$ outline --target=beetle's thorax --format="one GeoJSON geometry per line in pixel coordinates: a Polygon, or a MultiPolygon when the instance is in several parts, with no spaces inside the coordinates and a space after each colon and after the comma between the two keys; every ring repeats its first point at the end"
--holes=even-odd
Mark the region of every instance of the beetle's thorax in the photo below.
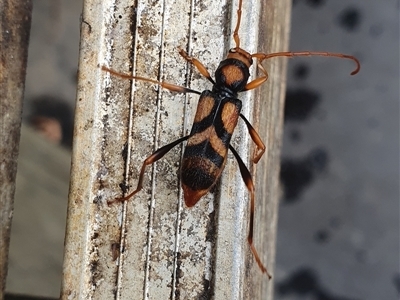
{"type": "Polygon", "coordinates": [[[216,83],[213,88],[213,91],[217,92],[222,93],[230,97],[236,98],[238,92],[243,91],[246,85],[249,78],[249,68],[252,63],[252,59],[251,55],[247,52],[240,48],[232,48],[229,52],[226,59],[221,62],[218,67],[215,73],[215,79],[216,83]]]}

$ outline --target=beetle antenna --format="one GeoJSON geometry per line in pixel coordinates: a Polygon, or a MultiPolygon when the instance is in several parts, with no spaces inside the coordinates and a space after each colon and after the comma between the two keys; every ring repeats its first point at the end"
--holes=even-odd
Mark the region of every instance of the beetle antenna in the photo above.
{"type": "Polygon", "coordinates": [[[274,57],[280,57],[284,56],[288,57],[303,56],[318,56],[335,57],[353,60],[356,64],[356,69],[350,73],[352,74],[350,75],[354,75],[358,73],[360,69],[360,64],[359,60],[355,57],[351,55],[348,55],[340,53],[324,52],[306,51],[303,51],[299,52],[280,52],[268,54],[262,53],[255,53],[250,56],[254,57],[258,59],[260,63],[264,60],[274,57]]]}
{"type": "Polygon", "coordinates": [[[233,36],[235,42],[236,48],[239,48],[240,46],[240,40],[239,35],[238,33],[241,21],[241,17],[242,11],[241,9],[242,5],[242,0],[239,0],[239,4],[237,12],[237,21],[236,26],[234,31],[233,36]]]}

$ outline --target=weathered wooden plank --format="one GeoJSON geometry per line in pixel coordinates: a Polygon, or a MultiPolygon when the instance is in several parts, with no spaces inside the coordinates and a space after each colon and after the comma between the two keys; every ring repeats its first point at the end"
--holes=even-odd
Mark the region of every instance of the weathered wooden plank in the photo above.
{"type": "Polygon", "coordinates": [[[31,20],[32,4],[30,0],[18,1],[0,0],[0,7],[1,16],[0,21],[0,138],[0,299],[3,299],[7,272],[7,264],[11,225],[13,210],[13,201],[15,190],[15,185],[21,121],[22,107],[22,103],[24,92],[24,87],[31,20]]]}
{"type": "MultiPolygon", "coordinates": [[[[108,206],[106,202],[122,195],[119,185],[122,181],[131,186],[129,190],[135,187],[142,162],[155,149],[188,134],[198,98],[191,95],[178,95],[144,82],[123,80],[100,70],[100,66],[105,65],[119,71],[188,86],[197,90],[211,89],[210,83],[184,62],[177,52],[177,47],[181,47],[201,60],[212,73],[233,44],[231,33],[236,23],[237,2],[220,2],[205,0],[200,3],[180,0],[172,1],[109,1],[87,0],[85,4],[82,20],[81,52],[70,194],[62,298],[125,299],[242,299],[266,299],[266,295],[272,296],[272,283],[260,271],[251,254],[247,243],[248,219],[248,193],[239,173],[234,157],[230,154],[220,185],[190,210],[184,206],[178,178],[179,161],[183,148],[177,147],[146,172],[143,190],[127,203],[108,206]]],[[[257,188],[257,198],[255,232],[255,245],[272,272],[273,266],[278,188],[279,155],[282,121],[285,62],[279,59],[265,64],[271,79],[261,90],[241,94],[244,105],[243,113],[252,121],[266,143],[268,150],[256,169],[251,167],[257,188]]],[[[288,19],[290,11],[290,1],[246,1],[243,6],[243,18],[240,30],[242,47],[251,52],[273,52],[285,50],[287,43],[288,19]]],[[[247,164],[253,147],[245,125],[241,122],[234,136],[232,143],[247,164]]]]}

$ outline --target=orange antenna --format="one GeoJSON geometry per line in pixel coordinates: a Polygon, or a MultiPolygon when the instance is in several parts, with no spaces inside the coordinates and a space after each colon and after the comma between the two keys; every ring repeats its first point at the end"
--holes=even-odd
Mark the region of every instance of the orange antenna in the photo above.
{"type": "Polygon", "coordinates": [[[303,51],[299,52],[280,52],[268,54],[262,53],[255,53],[250,56],[257,58],[257,60],[258,58],[260,63],[264,60],[274,57],[280,57],[284,56],[288,57],[303,56],[318,56],[335,57],[349,59],[353,60],[356,64],[356,69],[350,73],[352,74],[350,75],[354,75],[358,73],[360,69],[360,64],[359,60],[355,57],[351,55],[348,55],[340,53],[324,52],[306,51],[303,51]]]}
{"type": "Polygon", "coordinates": [[[240,46],[240,40],[239,35],[238,33],[241,21],[241,17],[242,11],[241,9],[242,5],[242,0],[239,0],[239,4],[237,12],[237,17],[238,17],[236,26],[234,31],[233,36],[236,46],[236,48],[239,48],[240,46]]]}

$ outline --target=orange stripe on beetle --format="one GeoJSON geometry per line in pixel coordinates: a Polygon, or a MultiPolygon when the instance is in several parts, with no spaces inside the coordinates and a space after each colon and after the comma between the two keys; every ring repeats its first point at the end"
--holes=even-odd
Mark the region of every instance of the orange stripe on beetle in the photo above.
{"type": "Polygon", "coordinates": [[[223,106],[221,118],[222,118],[223,125],[225,129],[229,134],[233,134],[235,128],[237,124],[239,116],[239,112],[235,104],[231,103],[232,102],[228,102],[223,106]]]}
{"type": "Polygon", "coordinates": [[[198,104],[198,108],[200,108],[201,109],[197,109],[195,117],[194,122],[200,122],[205,118],[210,115],[211,112],[215,104],[215,99],[209,96],[203,96],[205,97],[201,97],[198,104]]]}
{"type": "Polygon", "coordinates": [[[227,148],[225,144],[223,142],[218,136],[215,130],[215,126],[210,126],[205,130],[201,132],[197,133],[190,137],[188,141],[187,146],[190,146],[197,145],[203,142],[208,140],[213,150],[223,157],[225,156],[227,152],[227,148]]]}

